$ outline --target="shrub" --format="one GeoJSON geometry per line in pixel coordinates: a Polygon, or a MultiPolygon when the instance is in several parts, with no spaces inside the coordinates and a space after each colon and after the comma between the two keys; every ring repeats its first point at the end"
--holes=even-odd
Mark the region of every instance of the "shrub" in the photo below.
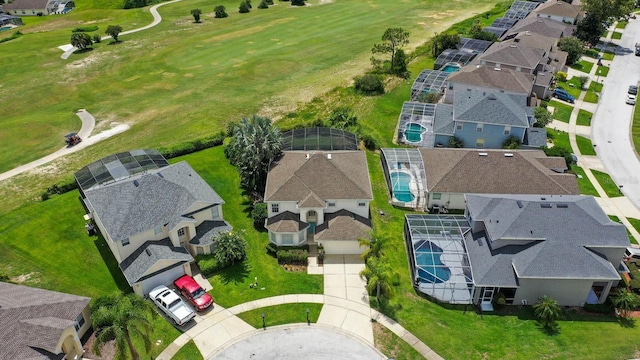
{"type": "Polygon", "coordinates": [[[17,38],[23,35],[20,31],[16,31],[14,34],[8,37],[0,39],[0,43],[6,42],[17,38]]]}
{"type": "Polygon", "coordinates": [[[267,254],[271,255],[269,256],[277,257],[278,247],[278,246],[273,243],[269,242],[266,247],[267,254]]]}
{"type": "Polygon", "coordinates": [[[510,137],[506,139],[502,145],[502,148],[505,149],[519,149],[520,147],[520,139],[514,136],[510,136],[510,137]]]}
{"type": "Polygon", "coordinates": [[[379,147],[377,142],[371,135],[367,134],[364,134],[360,135],[361,140],[365,148],[372,151],[378,148],[379,147]]]}
{"type": "Polygon", "coordinates": [[[146,0],[125,0],[123,6],[124,9],[138,8],[143,7],[148,5],[148,1],[146,0]]]}
{"type": "Polygon", "coordinates": [[[96,31],[100,28],[99,27],[94,25],[95,26],[77,27],[73,29],[72,28],[72,32],[91,32],[96,31]]]}
{"type": "Polygon", "coordinates": [[[586,76],[580,76],[579,75],[578,80],[580,87],[581,90],[585,90],[585,86],[588,81],[589,81],[589,77],[585,75],[586,76]]]}
{"type": "Polygon", "coordinates": [[[266,1],[267,0],[262,0],[258,6],[258,9],[268,9],[269,7],[266,1]]]}
{"type": "Polygon", "coordinates": [[[252,211],[252,215],[254,226],[258,229],[264,229],[265,221],[266,220],[268,215],[267,208],[267,204],[262,202],[255,204],[252,211]]]}
{"type": "Polygon", "coordinates": [[[317,255],[318,260],[324,260],[325,256],[325,250],[323,246],[322,245],[318,245],[317,249],[318,253],[318,257],[317,255]]]}
{"type": "Polygon", "coordinates": [[[351,108],[347,107],[339,107],[334,109],[329,117],[328,122],[331,127],[342,129],[346,129],[349,127],[357,125],[357,115],[353,112],[351,108]]]}
{"type": "Polygon", "coordinates": [[[101,41],[101,36],[98,34],[94,34],[93,37],[93,42],[96,43],[100,43],[101,41]]]}
{"type": "Polygon", "coordinates": [[[277,259],[279,264],[287,264],[308,265],[308,251],[301,249],[282,249],[277,251],[277,259]]]}
{"type": "Polygon", "coordinates": [[[202,139],[198,139],[188,142],[176,145],[170,148],[163,148],[157,149],[164,157],[168,159],[192,153],[201,150],[217,146],[222,145],[224,140],[226,136],[225,132],[221,131],[220,132],[212,136],[202,139]]]}
{"type": "Polygon", "coordinates": [[[384,84],[381,77],[377,75],[371,74],[366,74],[355,79],[355,87],[356,91],[365,95],[375,95],[384,94],[384,84]]]}
{"type": "Polygon", "coordinates": [[[224,267],[219,266],[218,262],[212,254],[206,255],[197,255],[195,260],[203,275],[208,277],[213,275],[224,267]]]}
{"type": "Polygon", "coordinates": [[[585,304],[584,306],[584,310],[588,312],[594,313],[611,314],[613,311],[613,309],[609,303],[606,303],[602,304],[585,304]]]}
{"type": "Polygon", "coordinates": [[[274,5],[273,0],[266,0],[267,5],[274,5]]]}
{"type": "Polygon", "coordinates": [[[534,109],[534,116],[536,120],[535,124],[534,122],[534,127],[542,128],[546,127],[549,123],[551,123],[553,119],[553,115],[546,109],[546,107],[539,106],[534,109]]]}
{"type": "Polygon", "coordinates": [[[305,4],[304,0],[291,0],[291,5],[296,6],[305,6],[305,4]]]}
{"type": "Polygon", "coordinates": [[[448,147],[453,148],[463,148],[464,146],[464,142],[460,139],[456,137],[451,137],[449,140],[449,142],[448,147]]]}
{"type": "Polygon", "coordinates": [[[561,82],[565,82],[567,79],[567,74],[566,72],[558,71],[555,76],[557,80],[561,82]]]}
{"type": "Polygon", "coordinates": [[[239,13],[246,13],[250,12],[250,8],[249,4],[245,1],[244,1],[240,3],[239,8],[239,13]]]}
{"type": "Polygon", "coordinates": [[[223,5],[219,5],[214,8],[215,16],[215,18],[224,18],[228,17],[228,14],[226,13],[226,9],[223,5]]]}
{"type": "Polygon", "coordinates": [[[563,147],[555,146],[554,146],[550,148],[545,148],[543,149],[546,155],[550,157],[555,156],[564,157],[567,166],[569,168],[573,161],[571,154],[571,151],[563,147]]]}

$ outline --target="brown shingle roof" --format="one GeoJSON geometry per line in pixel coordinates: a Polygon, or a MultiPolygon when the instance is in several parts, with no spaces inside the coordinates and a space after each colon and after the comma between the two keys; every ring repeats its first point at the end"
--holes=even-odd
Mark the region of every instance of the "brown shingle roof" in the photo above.
{"type": "Polygon", "coordinates": [[[517,93],[530,94],[533,86],[533,75],[507,69],[496,70],[491,66],[478,65],[476,66],[471,65],[463,67],[461,71],[453,73],[448,80],[454,83],[458,83],[503,90],[517,93]]]}
{"type": "Polygon", "coordinates": [[[265,201],[294,201],[305,202],[309,201],[313,205],[319,205],[321,201],[329,199],[373,199],[366,157],[363,151],[342,151],[326,153],[317,153],[309,154],[309,159],[305,159],[308,152],[286,151],[280,159],[273,163],[268,175],[265,193],[265,201]],[[330,153],[331,159],[327,159],[330,153]]]}
{"type": "Polygon", "coordinates": [[[0,351],[0,359],[44,359],[48,358],[44,353],[53,354],[64,329],[75,324],[76,318],[89,304],[89,298],[30,287],[0,282],[0,343],[3,347],[0,351]]]}
{"type": "Polygon", "coordinates": [[[487,51],[480,56],[480,61],[494,62],[496,63],[524,67],[530,69],[534,69],[542,60],[545,54],[544,50],[516,44],[512,43],[496,42],[487,51]]]}
{"type": "Polygon", "coordinates": [[[358,239],[368,237],[372,227],[371,224],[371,220],[355,214],[343,209],[335,213],[325,214],[325,222],[322,224],[317,226],[316,229],[315,240],[332,240],[353,241],[357,241],[358,239]]]}
{"type": "Polygon", "coordinates": [[[552,19],[532,17],[529,17],[519,21],[506,33],[502,37],[502,39],[506,39],[518,33],[528,31],[549,37],[558,38],[565,36],[571,36],[574,27],[570,25],[561,23],[552,19]]]}
{"type": "Polygon", "coordinates": [[[576,5],[570,4],[564,1],[554,1],[552,0],[540,5],[537,9],[533,11],[534,13],[547,15],[567,17],[568,18],[576,18],[582,11],[580,7],[576,5]]]}
{"type": "Polygon", "coordinates": [[[300,220],[300,215],[287,211],[286,211],[279,214],[269,218],[267,220],[266,228],[273,232],[297,232],[303,229],[308,227],[308,224],[300,220]]]}
{"type": "MultiPolygon", "coordinates": [[[[434,192],[512,194],[579,194],[575,175],[556,172],[547,167],[548,163],[543,163],[537,160],[546,156],[541,150],[484,150],[480,151],[473,149],[432,149],[420,148],[424,164],[427,180],[427,192],[434,192]],[[506,152],[514,155],[506,158],[506,152]],[[487,153],[487,156],[480,156],[479,153],[487,153]]],[[[552,165],[557,171],[559,163],[555,161],[552,165]]]]}

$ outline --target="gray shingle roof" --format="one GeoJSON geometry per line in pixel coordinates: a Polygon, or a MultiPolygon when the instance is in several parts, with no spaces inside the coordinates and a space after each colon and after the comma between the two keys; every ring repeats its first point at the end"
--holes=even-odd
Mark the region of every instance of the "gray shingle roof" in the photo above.
{"type": "Polygon", "coordinates": [[[167,238],[159,241],[147,241],[129,256],[119,264],[119,266],[128,282],[131,285],[170,269],[177,265],[195,260],[183,246],[174,247],[169,239],[167,238]],[[144,275],[147,271],[159,262],[166,264],[161,271],[144,275]],[[174,265],[167,265],[172,262],[174,265]]]}
{"type": "Polygon", "coordinates": [[[442,135],[454,135],[453,107],[453,105],[441,103],[437,103],[435,110],[434,123],[433,130],[435,134],[442,135]]]}
{"type": "Polygon", "coordinates": [[[619,276],[614,266],[596,251],[600,248],[619,249],[621,253],[629,244],[628,236],[623,225],[611,221],[599,206],[593,197],[583,196],[488,195],[466,195],[467,207],[472,220],[484,222],[487,236],[481,245],[475,240],[469,238],[465,240],[473,269],[475,285],[502,285],[491,281],[507,281],[501,286],[513,286],[505,284],[512,278],[504,274],[507,270],[507,264],[511,263],[519,278],[549,278],[572,279],[617,280],[619,276]],[[500,239],[519,241],[523,245],[509,245],[499,248],[500,239]],[[493,266],[485,266],[488,261],[493,266]]]}
{"type": "Polygon", "coordinates": [[[510,37],[516,33],[528,31],[539,34],[544,36],[556,38],[571,36],[574,27],[570,25],[561,23],[555,20],[544,18],[530,17],[519,21],[506,33],[502,37],[503,40],[510,37]]]}
{"type": "MultiPolygon", "coordinates": [[[[420,148],[426,174],[428,192],[474,193],[495,194],[507,193],[512,194],[555,194],[570,195],[579,193],[576,178],[573,174],[558,173],[559,170],[566,170],[566,164],[560,169],[560,162],[556,161],[550,164],[552,168],[548,167],[549,163],[541,163],[539,159],[550,159],[540,150],[486,150],[445,148],[441,149],[432,149],[420,148]],[[486,153],[486,156],[480,156],[479,153],[486,153]],[[504,156],[513,153],[512,157],[504,156]]],[[[563,162],[565,158],[557,158],[563,162]]]]}
{"type": "Polygon", "coordinates": [[[306,199],[311,206],[323,205],[324,200],[335,199],[372,199],[372,192],[365,153],[361,151],[349,151],[315,152],[285,151],[283,156],[272,164],[268,176],[265,193],[265,201],[295,201],[302,202],[306,199]],[[309,153],[309,159],[305,158],[309,153]],[[327,159],[330,153],[331,159],[327,159]]]}
{"type": "Polygon", "coordinates": [[[547,133],[546,128],[527,128],[525,138],[525,145],[532,147],[539,148],[543,146],[546,146],[547,142],[547,133]]]}
{"type": "Polygon", "coordinates": [[[529,127],[526,108],[526,95],[514,95],[498,92],[494,92],[473,90],[469,91],[456,92],[454,98],[454,103],[453,112],[455,121],[465,121],[477,123],[493,124],[510,126],[529,127]]]}
{"type": "Polygon", "coordinates": [[[89,190],[85,192],[87,206],[99,217],[106,230],[114,241],[125,239],[135,234],[164,225],[171,228],[181,221],[189,220],[184,216],[195,203],[202,203],[203,207],[225,203],[220,197],[185,161],[151,171],[146,174],[134,176],[114,183],[89,190]]]}
{"type": "Polygon", "coordinates": [[[315,240],[331,240],[354,241],[363,238],[368,237],[372,227],[371,220],[343,209],[334,213],[325,214],[325,222],[322,224],[317,226],[316,229],[315,240]]]}
{"type": "Polygon", "coordinates": [[[454,73],[447,80],[453,83],[457,83],[502,90],[528,95],[532,92],[534,75],[507,69],[496,69],[491,66],[482,65],[476,64],[463,67],[461,71],[454,73]]]}
{"type": "Polygon", "coordinates": [[[0,359],[14,360],[21,359],[48,359],[54,356],[55,349],[64,329],[75,324],[76,318],[89,304],[90,298],[41,289],[0,282],[0,345],[0,359]]]}
{"type": "Polygon", "coordinates": [[[300,220],[300,215],[287,211],[285,211],[278,214],[267,219],[266,228],[273,232],[297,232],[302,230],[308,227],[308,224],[300,220]]]}
{"type": "Polygon", "coordinates": [[[196,229],[196,235],[190,240],[190,244],[199,245],[209,245],[213,243],[212,238],[217,235],[224,232],[228,232],[232,230],[232,226],[228,222],[224,221],[218,221],[206,220],[201,223],[196,229]]]}

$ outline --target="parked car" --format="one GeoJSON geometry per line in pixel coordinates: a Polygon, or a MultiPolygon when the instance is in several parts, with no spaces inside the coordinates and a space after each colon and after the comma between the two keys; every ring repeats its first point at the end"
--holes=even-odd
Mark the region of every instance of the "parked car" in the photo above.
{"type": "Polygon", "coordinates": [[[631,262],[636,262],[636,261],[640,262],[640,249],[632,248],[633,247],[628,247],[625,251],[624,259],[631,262]]]}
{"type": "Polygon", "coordinates": [[[637,95],[638,91],[638,86],[634,85],[630,85],[628,90],[628,94],[635,95],[637,95]]]}
{"type": "Polygon", "coordinates": [[[179,292],[195,307],[197,311],[201,311],[206,309],[212,305],[213,301],[212,297],[189,275],[184,275],[174,281],[174,284],[179,292]]]}
{"type": "Polygon", "coordinates": [[[182,325],[188,322],[195,317],[195,313],[176,293],[165,286],[161,285],[153,289],[148,295],[156,305],[160,309],[178,325],[182,325]]]}
{"type": "Polygon", "coordinates": [[[574,97],[565,90],[561,88],[556,88],[553,93],[553,97],[555,97],[561,100],[566,101],[570,103],[574,103],[575,99],[574,97]]]}
{"type": "Polygon", "coordinates": [[[626,103],[627,104],[631,105],[635,105],[636,101],[636,95],[627,94],[626,103]]]}

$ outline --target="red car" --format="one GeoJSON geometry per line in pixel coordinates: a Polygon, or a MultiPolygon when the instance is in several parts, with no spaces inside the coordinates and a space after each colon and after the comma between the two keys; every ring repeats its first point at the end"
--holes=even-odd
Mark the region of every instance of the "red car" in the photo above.
{"type": "Polygon", "coordinates": [[[194,305],[197,311],[201,311],[207,308],[212,305],[213,301],[212,297],[189,275],[184,275],[173,282],[176,288],[186,299],[194,305]]]}

